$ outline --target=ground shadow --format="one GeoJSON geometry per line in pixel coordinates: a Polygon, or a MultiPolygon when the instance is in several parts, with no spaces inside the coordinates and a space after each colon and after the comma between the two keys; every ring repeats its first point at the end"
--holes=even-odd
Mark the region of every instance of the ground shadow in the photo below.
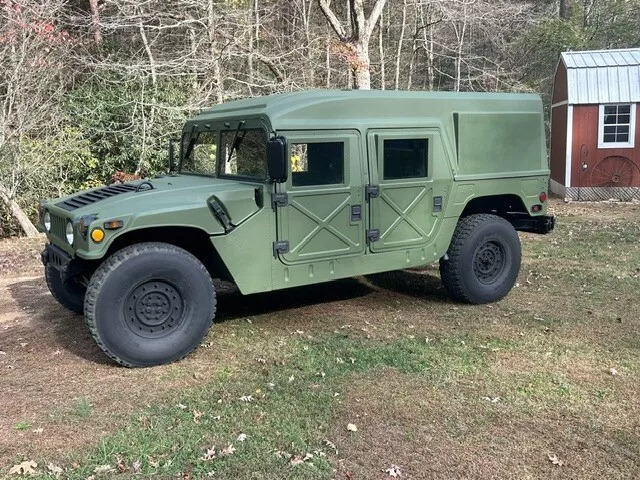
{"type": "Polygon", "coordinates": [[[250,316],[283,311],[308,306],[363,297],[374,292],[373,288],[356,279],[345,279],[332,282],[250,295],[246,296],[241,294],[237,289],[228,289],[218,293],[218,310],[217,321],[223,321],[250,316]]]}
{"type": "Polygon", "coordinates": [[[377,287],[398,293],[438,303],[451,303],[452,301],[443,286],[440,277],[430,270],[400,270],[365,276],[366,280],[377,287]]]}
{"type": "Polygon", "coordinates": [[[26,329],[38,332],[38,342],[50,342],[56,344],[56,348],[63,349],[81,358],[94,362],[104,364],[113,364],[94,342],[85,325],[83,317],[70,311],[58,304],[48,290],[44,278],[37,278],[9,284],[8,289],[13,299],[24,314],[28,315],[30,321],[28,325],[22,326],[16,330],[16,335],[24,335],[26,329]]]}

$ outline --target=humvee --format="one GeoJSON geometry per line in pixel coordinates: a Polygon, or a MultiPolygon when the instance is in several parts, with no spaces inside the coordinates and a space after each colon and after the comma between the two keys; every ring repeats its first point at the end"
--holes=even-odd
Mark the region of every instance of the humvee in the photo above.
{"type": "Polygon", "coordinates": [[[92,336],[107,355],[124,366],[147,366],[176,361],[191,352],[208,332],[216,313],[215,278],[233,282],[243,295],[332,281],[341,278],[422,266],[439,260],[442,281],[453,300],[475,304],[498,301],[513,288],[522,261],[518,230],[546,234],[554,228],[554,218],[547,215],[548,168],[541,99],[537,95],[360,91],[310,91],[229,102],[204,111],[185,123],[180,142],[169,142],[169,173],[142,180],[98,188],[40,203],[40,225],[49,240],[42,255],[48,287],[55,299],[65,307],[84,316],[92,336]]]}

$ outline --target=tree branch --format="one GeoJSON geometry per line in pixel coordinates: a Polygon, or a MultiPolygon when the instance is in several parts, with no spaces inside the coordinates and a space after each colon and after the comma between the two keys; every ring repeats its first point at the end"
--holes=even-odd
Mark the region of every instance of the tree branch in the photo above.
{"type": "Polygon", "coordinates": [[[338,36],[341,41],[345,42],[348,40],[346,30],[330,7],[330,0],[318,0],[321,9],[324,15],[332,28],[338,36]]]}

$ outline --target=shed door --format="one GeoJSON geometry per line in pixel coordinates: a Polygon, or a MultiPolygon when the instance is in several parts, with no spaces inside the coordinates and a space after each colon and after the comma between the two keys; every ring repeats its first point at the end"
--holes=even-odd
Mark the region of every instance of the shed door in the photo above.
{"type": "Polygon", "coordinates": [[[427,244],[434,231],[437,217],[441,214],[434,210],[434,185],[433,172],[434,152],[442,152],[441,140],[438,131],[434,129],[407,129],[402,131],[394,130],[382,130],[368,132],[369,165],[371,185],[369,189],[370,227],[367,234],[370,239],[370,250],[375,253],[401,249],[427,244]]]}
{"type": "Polygon", "coordinates": [[[288,181],[279,187],[282,193],[286,193],[286,205],[277,208],[278,242],[288,242],[287,251],[278,253],[280,260],[287,264],[301,263],[363,254],[365,250],[365,223],[363,205],[363,180],[361,156],[359,152],[359,137],[356,133],[326,132],[315,134],[300,132],[286,133],[291,169],[288,181]]]}

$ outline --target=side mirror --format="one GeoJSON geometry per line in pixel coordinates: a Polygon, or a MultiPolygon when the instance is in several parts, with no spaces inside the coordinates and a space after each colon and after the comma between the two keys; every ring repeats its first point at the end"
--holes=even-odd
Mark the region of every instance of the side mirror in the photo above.
{"type": "Polygon", "coordinates": [[[170,141],[169,139],[169,173],[170,173],[174,172],[176,168],[175,155],[175,146],[176,140],[171,139],[170,141]]]}
{"type": "Polygon", "coordinates": [[[267,152],[268,174],[272,181],[279,183],[283,183],[287,181],[288,176],[287,147],[287,143],[285,137],[277,137],[270,140],[267,145],[267,152]]]}

